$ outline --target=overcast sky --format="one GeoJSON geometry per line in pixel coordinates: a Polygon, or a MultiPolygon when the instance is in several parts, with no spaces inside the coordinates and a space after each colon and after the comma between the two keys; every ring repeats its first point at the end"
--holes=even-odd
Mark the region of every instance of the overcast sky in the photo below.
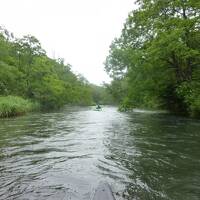
{"type": "Polygon", "coordinates": [[[43,47],[47,52],[50,57],[61,57],[65,59],[65,63],[69,63],[73,66],[72,71],[83,74],[89,81],[96,84],[100,84],[104,81],[109,83],[109,78],[105,72],[103,63],[108,55],[109,46],[114,38],[120,35],[123,24],[128,15],[129,12],[134,9],[134,0],[0,0],[1,9],[0,14],[0,25],[2,25],[10,31],[14,33],[15,36],[20,37],[27,34],[33,35],[40,40],[43,47]]]}

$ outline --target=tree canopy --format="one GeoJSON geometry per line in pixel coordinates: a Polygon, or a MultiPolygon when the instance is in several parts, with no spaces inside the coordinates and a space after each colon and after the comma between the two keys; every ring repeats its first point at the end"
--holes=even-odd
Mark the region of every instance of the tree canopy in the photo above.
{"type": "Polygon", "coordinates": [[[162,108],[168,109],[175,112],[196,115],[200,115],[200,24],[200,1],[191,0],[138,0],[138,9],[132,11],[129,15],[124,25],[121,36],[115,39],[110,47],[110,52],[105,63],[105,68],[113,79],[111,86],[114,94],[116,82],[123,92],[119,100],[124,107],[162,108]]]}
{"type": "Polygon", "coordinates": [[[55,108],[60,107],[65,104],[86,105],[90,105],[98,100],[93,98],[94,88],[82,75],[76,75],[72,72],[70,64],[65,64],[64,59],[52,59],[47,56],[38,39],[33,36],[29,35],[19,38],[15,38],[14,35],[4,28],[0,27],[0,96],[6,96],[11,95],[24,97],[40,103],[42,108],[55,108]]]}

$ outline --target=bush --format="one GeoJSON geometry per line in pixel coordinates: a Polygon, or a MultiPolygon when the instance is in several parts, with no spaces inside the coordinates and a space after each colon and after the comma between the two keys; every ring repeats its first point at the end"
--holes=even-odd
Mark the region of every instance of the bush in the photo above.
{"type": "Polygon", "coordinates": [[[188,113],[193,117],[200,117],[200,83],[194,81],[190,83],[185,82],[180,85],[177,89],[177,93],[179,96],[179,97],[183,98],[188,108],[188,113]]]}
{"type": "Polygon", "coordinates": [[[11,117],[21,115],[34,110],[38,108],[39,108],[39,104],[31,102],[30,100],[26,100],[20,97],[14,96],[4,96],[0,97],[0,116],[1,118],[6,117],[11,117]]]}

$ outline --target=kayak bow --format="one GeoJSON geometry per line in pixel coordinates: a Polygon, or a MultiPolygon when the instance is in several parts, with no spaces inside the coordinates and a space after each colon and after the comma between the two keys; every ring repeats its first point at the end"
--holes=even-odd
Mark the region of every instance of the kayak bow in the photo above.
{"type": "Polygon", "coordinates": [[[95,191],[94,195],[92,199],[93,200],[115,200],[115,196],[114,198],[110,185],[107,183],[105,183],[101,182],[95,191]]]}

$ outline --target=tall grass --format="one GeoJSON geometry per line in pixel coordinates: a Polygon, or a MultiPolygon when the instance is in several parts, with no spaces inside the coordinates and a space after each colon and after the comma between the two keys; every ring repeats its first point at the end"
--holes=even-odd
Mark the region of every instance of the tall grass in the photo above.
{"type": "Polygon", "coordinates": [[[40,106],[36,103],[34,103],[29,100],[23,99],[22,97],[12,96],[0,96],[0,116],[1,118],[6,117],[11,117],[25,114],[26,113],[34,110],[38,108],[40,106]]]}

